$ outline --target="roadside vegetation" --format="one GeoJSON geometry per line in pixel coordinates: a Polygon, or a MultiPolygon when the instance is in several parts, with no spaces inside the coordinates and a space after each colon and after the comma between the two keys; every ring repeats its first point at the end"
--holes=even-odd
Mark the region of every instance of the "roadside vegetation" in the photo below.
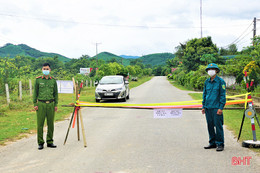
{"type": "MultiPolygon", "coordinates": [[[[234,44],[230,45],[227,49],[219,48],[212,42],[211,37],[209,37],[198,39],[196,38],[183,43],[176,47],[176,57],[167,61],[168,71],[164,74],[168,76],[168,80],[176,87],[183,90],[201,91],[197,93],[190,93],[193,99],[197,100],[201,100],[204,83],[208,76],[205,70],[209,63],[217,63],[221,71],[220,70],[219,76],[231,76],[235,77],[235,84],[227,86],[227,95],[243,94],[247,93],[246,86],[246,82],[250,82],[254,79],[254,91],[252,91],[252,95],[256,97],[260,97],[260,89],[259,85],[260,79],[260,37],[258,36],[252,39],[252,44],[246,47],[241,51],[239,52],[234,44]],[[248,77],[247,81],[244,79],[245,71],[247,71],[248,77]]],[[[244,110],[224,110],[224,123],[227,127],[237,137],[239,132],[244,110]]],[[[245,118],[242,134],[240,138],[240,143],[244,140],[252,140],[252,136],[251,121],[247,118],[245,118]]],[[[260,129],[256,121],[256,130],[257,138],[260,139],[260,129]]],[[[235,105],[231,107],[242,107],[245,105],[235,105]]],[[[260,149],[252,149],[256,151],[260,153],[260,149]]]]}
{"type": "MultiPolygon", "coordinates": [[[[28,136],[30,134],[36,133],[36,113],[33,107],[32,100],[32,96],[26,95],[23,99],[23,101],[17,100],[13,100],[9,106],[5,105],[1,105],[2,109],[0,120],[0,145],[4,145],[9,141],[14,141],[21,138],[28,136]]],[[[68,107],[62,107],[62,105],[67,105],[76,102],[75,94],[59,94],[59,99],[58,110],[55,114],[55,121],[61,121],[69,117],[74,108],[68,107]]],[[[84,87],[81,92],[80,100],[88,102],[95,102],[95,87],[84,87]]],[[[130,89],[138,86],[150,80],[153,76],[144,76],[135,81],[130,81],[129,85],[130,89]]]]}

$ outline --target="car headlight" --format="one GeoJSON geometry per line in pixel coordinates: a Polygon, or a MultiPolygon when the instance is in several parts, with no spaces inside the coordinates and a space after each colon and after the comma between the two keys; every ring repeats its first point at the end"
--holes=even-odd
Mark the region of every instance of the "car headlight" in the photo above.
{"type": "Polygon", "coordinates": [[[96,88],[96,91],[102,91],[104,90],[100,88],[96,88]]]}
{"type": "Polygon", "coordinates": [[[115,91],[119,91],[123,90],[123,88],[116,88],[115,91]]]}

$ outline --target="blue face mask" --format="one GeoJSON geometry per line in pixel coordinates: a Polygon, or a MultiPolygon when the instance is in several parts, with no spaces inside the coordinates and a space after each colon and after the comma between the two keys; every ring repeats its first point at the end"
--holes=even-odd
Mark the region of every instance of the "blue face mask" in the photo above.
{"type": "Polygon", "coordinates": [[[49,70],[43,70],[43,74],[47,76],[51,73],[50,72],[49,70]]]}

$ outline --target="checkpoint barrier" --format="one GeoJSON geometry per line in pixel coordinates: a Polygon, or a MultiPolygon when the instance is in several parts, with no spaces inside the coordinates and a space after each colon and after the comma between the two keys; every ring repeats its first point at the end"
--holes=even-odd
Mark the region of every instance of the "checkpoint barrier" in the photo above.
{"type": "MultiPolygon", "coordinates": [[[[172,109],[195,110],[201,110],[202,108],[202,100],[183,101],[179,102],[160,103],[140,104],[136,104],[114,103],[94,103],[79,101],[81,88],[82,88],[82,83],[79,90],[74,81],[74,85],[76,92],[76,103],[72,105],[62,105],[65,107],[74,107],[74,111],[73,111],[68,129],[64,142],[64,146],[65,145],[69,133],[70,127],[74,128],[76,120],[77,118],[77,124],[78,140],[80,140],[79,133],[79,117],[80,117],[83,136],[84,142],[84,147],[87,147],[83,122],[82,118],[81,107],[101,107],[110,108],[133,109],[172,109]]],[[[225,106],[230,105],[245,104],[245,107],[226,107],[223,109],[230,109],[228,110],[237,109],[245,109],[243,118],[242,123],[244,122],[244,119],[245,115],[249,116],[252,122],[252,119],[256,118],[259,126],[260,128],[260,125],[258,119],[256,115],[255,107],[253,106],[253,102],[250,96],[250,93],[246,93],[248,94],[244,94],[232,96],[226,96],[227,100],[225,106]],[[237,98],[235,97],[240,97],[245,95],[245,99],[237,100],[229,100],[227,99],[237,98]],[[248,110],[247,106],[249,106],[248,110]]],[[[254,145],[255,148],[260,147],[260,145],[258,145],[258,141],[256,139],[255,131],[253,131],[253,142],[257,141],[256,145],[254,145]]],[[[242,146],[248,147],[252,147],[252,144],[248,145],[244,145],[244,141],[242,146]]],[[[242,129],[243,123],[241,127],[238,139],[239,139],[242,129]]],[[[253,130],[253,125],[252,128],[253,130]]]]}

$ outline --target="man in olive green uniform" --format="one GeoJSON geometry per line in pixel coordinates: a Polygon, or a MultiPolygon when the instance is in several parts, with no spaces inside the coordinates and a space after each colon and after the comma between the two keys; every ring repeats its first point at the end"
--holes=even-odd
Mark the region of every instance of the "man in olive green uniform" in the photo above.
{"type": "Polygon", "coordinates": [[[51,71],[50,64],[46,63],[44,63],[42,68],[43,76],[41,76],[37,77],[35,82],[33,98],[34,108],[37,112],[37,131],[38,149],[40,150],[44,148],[43,130],[44,126],[45,118],[47,118],[47,124],[48,128],[46,140],[47,144],[47,147],[56,148],[56,144],[55,146],[53,143],[54,119],[55,111],[57,111],[58,97],[58,93],[57,84],[55,79],[49,75],[50,71],[51,71]]]}

